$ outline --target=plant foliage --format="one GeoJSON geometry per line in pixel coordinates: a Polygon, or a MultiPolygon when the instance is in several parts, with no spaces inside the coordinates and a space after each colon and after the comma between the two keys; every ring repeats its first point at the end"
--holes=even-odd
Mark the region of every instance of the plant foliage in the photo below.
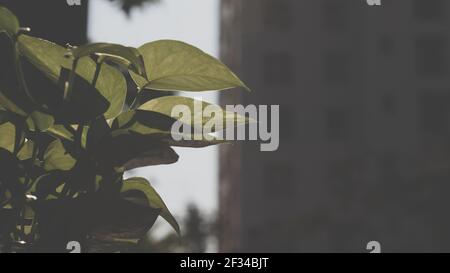
{"type": "MultiPolygon", "coordinates": [[[[194,110],[194,99],[176,96],[170,96],[147,101],[142,94],[153,90],[174,91],[191,91],[222,90],[240,87],[248,89],[225,65],[193,46],[177,41],[168,40],[152,42],[136,48],[116,44],[98,43],[74,47],[66,47],[26,34],[29,30],[20,27],[19,20],[6,8],[0,7],[1,76],[0,81],[0,243],[6,252],[17,247],[31,251],[64,251],[68,241],[78,241],[91,248],[102,243],[124,245],[139,241],[153,225],[158,216],[162,216],[179,234],[180,228],[161,197],[145,178],[124,179],[124,172],[139,167],[174,163],[179,159],[172,146],[199,147],[214,145],[219,142],[203,139],[176,142],[172,139],[171,126],[178,120],[170,116],[172,107],[183,103],[194,110]],[[138,92],[132,92],[124,74],[130,73],[138,92]]],[[[233,119],[242,124],[247,121],[233,113],[224,112],[224,120],[233,119]]],[[[208,122],[194,112],[195,119],[188,126],[208,122]]]]}

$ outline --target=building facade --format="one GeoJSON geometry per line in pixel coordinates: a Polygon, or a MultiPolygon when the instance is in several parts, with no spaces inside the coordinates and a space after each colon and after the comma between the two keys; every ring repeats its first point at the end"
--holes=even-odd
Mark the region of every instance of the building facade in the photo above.
{"type": "Polygon", "coordinates": [[[253,89],[253,93],[223,92],[221,99],[222,104],[280,105],[280,146],[277,152],[259,152],[259,143],[245,142],[220,148],[220,250],[250,252],[365,252],[368,241],[379,241],[384,251],[450,251],[450,217],[447,212],[450,207],[450,125],[450,35],[450,2],[443,0],[428,0],[382,1],[382,6],[370,6],[363,0],[221,0],[221,58],[253,89]]]}

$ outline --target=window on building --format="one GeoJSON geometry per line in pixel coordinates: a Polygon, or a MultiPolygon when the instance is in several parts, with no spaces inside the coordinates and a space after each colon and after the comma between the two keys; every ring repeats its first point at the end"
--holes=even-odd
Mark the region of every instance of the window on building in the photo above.
{"type": "Polygon", "coordinates": [[[349,18],[350,18],[349,14],[348,1],[324,0],[322,0],[322,25],[325,30],[334,31],[342,31],[347,29],[349,24],[349,18]]]}
{"type": "Polygon", "coordinates": [[[348,108],[336,107],[332,107],[327,110],[326,115],[326,134],[328,139],[333,140],[337,140],[341,141],[349,138],[351,133],[351,113],[348,108]]]}
{"type": "Polygon", "coordinates": [[[264,78],[265,82],[269,84],[282,85],[288,85],[292,83],[294,78],[294,68],[293,57],[287,52],[269,52],[265,54],[263,61],[264,61],[263,68],[264,74],[264,78]]]}
{"type": "Polygon", "coordinates": [[[263,23],[267,29],[279,31],[291,29],[293,24],[294,18],[293,14],[295,10],[293,7],[294,1],[288,0],[264,0],[263,3],[263,23]]]}
{"type": "Polygon", "coordinates": [[[447,37],[443,35],[439,34],[426,34],[421,36],[416,39],[415,52],[415,63],[417,74],[424,77],[437,77],[443,76],[447,73],[448,69],[448,46],[447,37]]]}
{"type": "Polygon", "coordinates": [[[414,19],[420,22],[441,22],[445,20],[447,7],[448,3],[448,0],[413,0],[413,4],[412,7],[414,19]]]}
{"type": "Polygon", "coordinates": [[[330,85],[346,85],[350,80],[351,76],[350,72],[351,58],[350,54],[346,51],[340,50],[334,50],[336,51],[331,51],[324,54],[323,59],[323,77],[325,82],[330,85]]]}

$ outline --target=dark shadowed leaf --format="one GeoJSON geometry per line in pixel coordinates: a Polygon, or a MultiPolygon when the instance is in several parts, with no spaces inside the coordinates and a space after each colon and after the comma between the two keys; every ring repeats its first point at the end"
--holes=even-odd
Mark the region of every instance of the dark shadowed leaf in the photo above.
{"type": "Polygon", "coordinates": [[[34,105],[30,102],[28,97],[20,86],[18,79],[16,68],[17,60],[14,45],[8,37],[0,34],[0,55],[0,105],[6,109],[24,117],[34,109],[34,105]]]}
{"type": "Polygon", "coordinates": [[[94,43],[81,46],[75,48],[71,51],[74,58],[82,58],[82,57],[95,55],[99,57],[99,61],[109,61],[117,63],[123,65],[139,75],[145,76],[145,69],[143,61],[137,49],[130,47],[123,46],[118,44],[102,43],[94,43]]]}
{"type": "Polygon", "coordinates": [[[87,132],[86,148],[89,150],[93,149],[101,140],[104,137],[110,132],[110,128],[107,122],[103,116],[102,116],[92,121],[87,132]]]}
{"type": "Polygon", "coordinates": [[[114,133],[97,144],[92,151],[99,164],[108,168],[114,168],[119,172],[138,167],[163,164],[170,164],[175,163],[178,159],[178,155],[171,149],[167,143],[161,141],[160,137],[153,137],[149,135],[142,135],[124,130],[112,132],[114,133]]]}
{"type": "Polygon", "coordinates": [[[147,198],[149,206],[156,209],[160,209],[161,211],[160,215],[171,225],[178,234],[180,234],[180,229],[178,224],[176,220],[172,215],[162,199],[155,189],[151,186],[150,182],[143,178],[131,178],[123,181],[122,193],[125,193],[129,191],[139,191],[144,193],[147,198]]]}
{"type": "Polygon", "coordinates": [[[37,210],[42,229],[40,242],[56,249],[63,247],[64,250],[68,240],[74,240],[79,241],[84,247],[83,253],[91,251],[89,243],[94,241],[98,244],[116,244],[128,240],[140,240],[153,225],[159,214],[159,210],[145,205],[141,205],[142,201],[136,202],[137,197],[129,198],[108,198],[104,196],[95,195],[89,197],[85,196],[74,199],[68,199],[50,200],[38,203],[37,210]],[[90,241],[85,241],[86,234],[90,236],[90,241]]]}
{"type": "MultiPolygon", "coordinates": [[[[109,103],[109,107],[105,114],[107,119],[117,116],[122,110],[126,96],[126,82],[124,76],[117,70],[108,65],[104,64],[97,71],[97,66],[91,58],[86,57],[80,59],[76,69],[76,73],[87,82],[92,84],[96,76],[96,71],[99,72],[96,82],[95,87],[98,91],[109,103]]],[[[27,58],[27,60],[41,71],[55,83],[59,83],[62,69],[72,70],[73,59],[65,57],[67,51],[65,48],[45,40],[40,39],[25,35],[20,35],[18,41],[19,49],[21,54],[27,58]]],[[[89,104],[89,101],[84,102],[89,104]]]]}
{"type": "Polygon", "coordinates": [[[134,169],[149,166],[159,165],[166,164],[172,164],[177,162],[179,157],[177,153],[173,149],[168,146],[162,146],[157,148],[143,152],[139,154],[134,158],[125,163],[123,167],[124,171],[128,171],[134,169]]]}

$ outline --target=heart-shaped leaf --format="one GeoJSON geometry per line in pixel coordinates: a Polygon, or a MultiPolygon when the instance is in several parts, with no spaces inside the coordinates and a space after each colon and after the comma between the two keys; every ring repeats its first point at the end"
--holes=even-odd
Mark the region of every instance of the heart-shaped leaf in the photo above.
{"type": "Polygon", "coordinates": [[[177,162],[179,157],[177,153],[171,148],[167,146],[162,146],[155,149],[150,150],[140,153],[134,158],[125,163],[123,167],[123,171],[127,171],[143,167],[159,165],[172,164],[177,162]]]}
{"type": "Polygon", "coordinates": [[[137,85],[141,88],[168,91],[198,91],[221,90],[229,89],[237,87],[242,87],[249,90],[247,86],[231,71],[221,62],[197,48],[188,44],[178,41],[166,40],[159,41],[148,43],[138,48],[139,52],[143,55],[148,80],[132,72],[130,73],[137,85]]]}
{"type": "Polygon", "coordinates": [[[139,110],[152,111],[180,120],[180,121],[193,127],[203,126],[214,119],[216,121],[222,122],[222,127],[218,126],[214,131],[220,131],[226,128],[227,124],[231,122],[235,126],[245,125],[245,124],[249,123],[249,119],[236,113],[223,110],[220,106],[203,101],[181,96],[166,96],[151,100],[138,108],[139,110]],[[177,107],[183,107],[189,110],[190,115],[183,115],[180,117],[172,116],[172,113],[177,107]],[[205,110],[209,108],[210,112],[215,112],[213,116],[205,114],[205,110]]]}
{"type": "Polygon", "coordinates": [[[66,150],[64,146],[60,140],[55,140],[48,146],[45,152],[44,157],[44,169],[48,171],[58,170],[67,171],[72,169],[76,165],[76,161],[66,150]]]}
{"type": "Polygon", "coordinates": [[[156,209],[160,209],[161,211],[160,215],[171,225],[178,234],[180,234],[180,229],[178,224],[176,220],[172,215],[164,202],[160,196],[156,191],[151,185],[150,182],[143,178],[131,178],[123,181],[123,186],[121,192],[125,193],[129,191],[139,191],[144,193],[147,198],[149,206],[156,209]]]}
{"type": "Polygon", "coordinates": [[[30,130],[35,130],[40,132],[44,132],[45,131],[54,125],[54,119],[51,115],[37,111],[33,111],[35,112],[31,113],[27,120],[27,123],[30,130]]]}

